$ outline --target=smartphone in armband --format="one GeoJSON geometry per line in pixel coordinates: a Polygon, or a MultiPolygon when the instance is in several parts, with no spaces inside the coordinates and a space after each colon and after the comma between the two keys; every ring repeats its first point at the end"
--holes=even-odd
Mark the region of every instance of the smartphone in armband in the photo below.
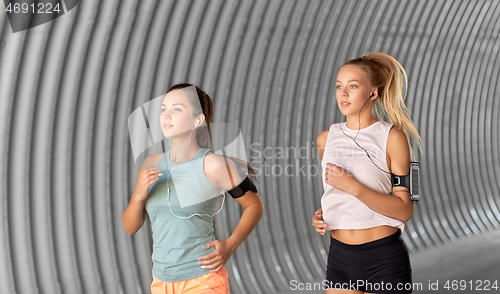
{"type": "Polygon", "coordinates": [[[410,176],[410,185],[409,192],[410,198],[414,203],[418,203],[419,199],[419,163],[417,162],[411,162],[410,167],[410,172],[409,170],[410,176]]]}
{"type": "Polygon", "coordinates": [[[391,174],[391,179],[392,187],[406,187],[408,190],[410,199],[415,203],[418,203],[419,199],[419,162],[411,162],[409,168],[408,175],[397,175],[391,174]]]}

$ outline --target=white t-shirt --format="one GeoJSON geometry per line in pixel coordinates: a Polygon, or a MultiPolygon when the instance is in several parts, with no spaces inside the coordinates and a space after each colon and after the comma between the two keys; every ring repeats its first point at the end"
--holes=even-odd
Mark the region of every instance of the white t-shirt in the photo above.
{"type": "Polygon", "coordinates": [[[322,176],[324,191],[321,201],[324,222],[328,225],[327,230],[340,229],[363,229],[386,225],[399,228],[403,233],[404,227],[404,222],[375,212],[356,197],[333,187],[325,182],[325,174],[326,164],[329,162],[350,171],[359,182],[368,187],[381,193],[387,194],[392,191],[392,187],[390,174],[385,173],[379,169],[389,172],[386,157],[387,139],[393,124],[382,121],[379,121],[361,130],[355,139],[359,145],[367,151],[371,158],[379,168],[375,166],[365,153],[350,137],[354,138],[359,131],[346,128],[346,122],[332,124],[329,130],[322,161],[323,172],[322,176]]]}

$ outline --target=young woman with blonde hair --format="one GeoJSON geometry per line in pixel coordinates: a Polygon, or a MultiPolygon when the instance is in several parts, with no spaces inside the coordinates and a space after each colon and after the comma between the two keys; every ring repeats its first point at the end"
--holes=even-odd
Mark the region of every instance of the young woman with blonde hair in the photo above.
{"type": "Polygon", "coordinates": [[[409,116],[404,100],[406,95],[407,77],[404,69],[398,61],[389,55],[381,53],[371,53],[361,57],[347,61],[338,71],[336,83],[336,99],[341,112],[346,116],[346,122],[332,124],[329,130],[320,133],[316,139],[324,173],[322,176],[324,191],[321,201],[321,208],[317,210],[312,220],[313,225],[320,234],[330,231],[330,245],[326,276],[329,287],[325,293],[411,293],[411,267],[408,253],[404,243],[400,236],[404,228],[404,223],[410,219],[414,209],[414,204],[410,198],[407,187],[392,187],[390,175],[407,175],[413,154],[410,143],[412,137],[420,148],[420,137],[409,116]],[[391,123],[383,121],[386,116],[391,123]]]}

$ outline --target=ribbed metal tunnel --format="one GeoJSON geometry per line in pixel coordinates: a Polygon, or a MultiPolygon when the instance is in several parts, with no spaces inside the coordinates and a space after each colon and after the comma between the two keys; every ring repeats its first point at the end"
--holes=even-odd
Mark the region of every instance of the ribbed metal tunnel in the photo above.
{"type": "MultiPolygon", "coordinates": [[[[259,187],[266,211],[257,228],[233,255],[227,265],[232,293],[273,293],[289,288],[289,280],[308,281],[324,278],[328,238],[316,234],[309,221],[320,202],[322,191],[319,161],[314,144],[317,135],[342,118],[334,100],[336,71],[344,61],[374,51],[386,52],[399,60],[407,70],[409,81],[407,104],[425,145],[420,155],[422,199],[406,227],[404,237],[411,252],[467,236],[498,229],[500,217],[500,98],[500,57],[499,53],[500,1],[388,0],[258,0],[240,1],[204,0],[170,1],[134,0],[86,0],[54,21],[13,34],[4,10],[0,10],[1,36],[0,132],[0,294],[65,293],[148,293],[151,280],[151,239],[148,225],[131,238],[123,228],[121,216],[133,191],[139,167],[146,154],[162,151],[159,143],[133,161],[127,121],[133,111],[148,101],[165,93],[172,84],[183,82],[195,83],[212,96],[215,108],[215,121],[233,123],[241,128],[252,164],[260,172],[259,187]]],[[[215,221],[219,238],[227,238],[237,225],[241,211],[237,202],[230,200],[215,221]]]]}

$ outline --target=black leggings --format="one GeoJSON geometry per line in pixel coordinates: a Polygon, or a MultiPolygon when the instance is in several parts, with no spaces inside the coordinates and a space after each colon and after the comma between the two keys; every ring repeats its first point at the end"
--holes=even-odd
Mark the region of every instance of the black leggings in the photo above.
{"type": "Polygon", "coordinates": [[[398,293],[403,294],[412,292],[412,281],[410,260],[406,246],[400,236],[400,229],[392,235],[377,240],[362,244],[356,245],[345,244],[331,237],[331,239],[326,275],[326,279],[329,283],[330,288],[347,289],[362,291],[369,293],[398,293]]]}

